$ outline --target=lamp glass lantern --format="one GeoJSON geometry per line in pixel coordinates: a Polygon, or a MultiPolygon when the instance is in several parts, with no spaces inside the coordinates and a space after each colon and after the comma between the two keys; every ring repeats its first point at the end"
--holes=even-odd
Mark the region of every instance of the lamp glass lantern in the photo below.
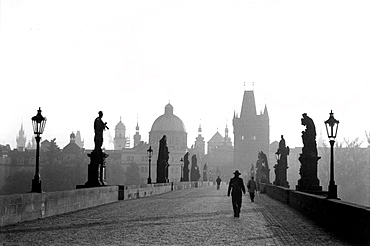
{"type": "Polygon", "coordinates": [[[32,119],[33,129],[35,135],[38,136],[42,134],[44,130],[46,122],[47,119],[41,115],[41,108],[39,108],[37,112],[37,115],[31,118],[32,119]]]}
{"type": "Polygon", "coordinates": [[[331,110],[330,114],[329,119],[325,121],[325,125],[326,127],[327,133],[329,140],[333,140],[334,141],[337,135],[338,125],[339,125],[339,121],[334,118],[332,110],[331,110]]]}
{"type": "Polygon", "coordinates": [[[147,151],[147,154],[148,158],[151,158],[153,154],[153,149],[152,151],[151,145],[147,151]]]}

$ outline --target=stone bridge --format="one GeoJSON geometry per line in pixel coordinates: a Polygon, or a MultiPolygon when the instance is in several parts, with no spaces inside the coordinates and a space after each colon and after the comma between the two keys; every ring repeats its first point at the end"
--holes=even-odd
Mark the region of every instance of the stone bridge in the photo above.
{"type": "MultiPolygon", "coordinates": [[[[139,191],[135,192],[139,199],[119,200],[102,205],[34,220],[26,221],[0,227],[0,245],[370,245],[370,236],[362,233],[357,234],[350,229],[353,225],[349,224],[344,230],[338,230],[321,220],[293,208],[284,202],[279,201],[270,197],[271,190],[266,193],[257,195],[254,203],[250,202],[249,198],[246,194],[243,198],[242,212],[240,218],[234,218],[231,203],[231,198],[226,196],[227,187],[224,183],[218,191],[215,186],[197,186],[190,189],[173,190],[160,194],[140,198],[139,191]]],[[[285,191],[278,197],[284,197],[285,191]]],[[[350,209],[342,212],[347,214],[350,209]]]]}

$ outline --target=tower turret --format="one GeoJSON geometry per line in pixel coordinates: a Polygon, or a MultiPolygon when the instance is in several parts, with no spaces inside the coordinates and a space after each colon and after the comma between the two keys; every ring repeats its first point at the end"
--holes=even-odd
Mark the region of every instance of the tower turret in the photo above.
{"type": "Polygon", "coordinates": [[[20,128],[19,133],[17,137],[16,136],[17,149],[20,151],[24,151],[26,146],[26,140],[25,133],[23,127],[23,122],[21,125],[21,130],[20,128]]]}
{"type": "Polygon", "coordinates": [[[141,135],[139,134],[139,130],[138,119],[137,119],[136,134],[135,132],[134,139],[134,147],[138,145],[140,143],[141,139],[141,135]]]}
{"type": "Polygon", "coordinates": [[[125,134],[126,134],[126,130],[125,126],[122,122],[120,116],[120,120],[117,124],[115,128],[114,146],[114,150],[120,150],[126,147],[126,144],[127,140],[125,134]]]}

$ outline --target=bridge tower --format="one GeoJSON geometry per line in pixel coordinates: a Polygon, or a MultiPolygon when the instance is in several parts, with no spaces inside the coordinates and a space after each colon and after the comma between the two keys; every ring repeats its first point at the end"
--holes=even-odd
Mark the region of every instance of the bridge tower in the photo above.
{"type": "Polygon", "coordinates": [[[240,171],[249,171],[252,164],[255,164],[258,158],[259,151],[262,151],[268,155],[269,151],[269,117],[266,105],[263,112],[258,115],[256,112],[256,108],[254,92],[253,90],[250,91],[244,91],[243,100],[240,115],[234,112],[233,122],[234,132],[234,155],[233,159],[234,167],[240,171]]]}

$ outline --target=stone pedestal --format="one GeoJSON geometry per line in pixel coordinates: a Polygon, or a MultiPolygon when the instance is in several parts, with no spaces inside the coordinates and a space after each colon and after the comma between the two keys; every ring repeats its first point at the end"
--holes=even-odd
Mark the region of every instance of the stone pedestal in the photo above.
{"type": "Polygon", "coordinates": [[[88,166],[88,178],[87,182],[83,185],[77,185],[76,188],[82,188],[97,187],[106,185],[105,178],[106,169],[105,160],[108,156],[107,154],[101,151],[93,150],[90,154],[86,154],[90,157],[90,163],[88,166]]]}
{"type": "Polygon", "coordinates": [[[282,160],[278,160],[276,165],[274,166],[275,170],[275,181],[272,183],[275,185],[284,187],[289,188],[289,183],[287,180],[287,166],[285,162],[284,164],[282,160]]]}
{"type": "Polygon", "coordinates": [[[320,182],[317,176],[317,170],[318,160],[322,157],[313,156],[309,156],[301,154],[299,158],[300,163],[301,161],[301,166],[300,171],[301,179],[298,180],[298,185],[296,186],[296,190],[304,192],[313,193],[318,193],[322,191],[322,186],[319,186],[320,182]]]}

